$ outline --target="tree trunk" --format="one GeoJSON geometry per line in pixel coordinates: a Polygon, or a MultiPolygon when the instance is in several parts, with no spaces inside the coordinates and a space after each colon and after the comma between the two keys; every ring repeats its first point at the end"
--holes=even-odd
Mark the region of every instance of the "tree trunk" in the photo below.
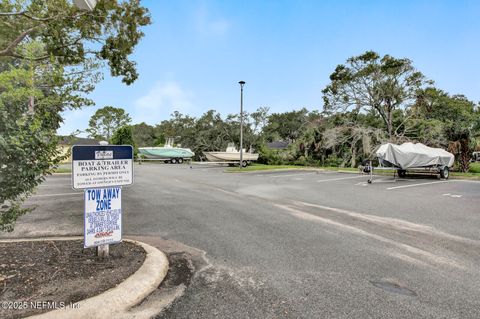
{"type": "Polygon", "coordinates": [[[389,141],[392,142],[393,142],[392,136],[393,126],[393,122],[392,115],[393,115],[391,110],[388,110],[387,113],[387,128],[389,137],[389,141]]]}
{"type": "Polygon", "coordinates": [[[470,153],[469,142],[468,138],[464,138],[459,141],[460,143],[459,161],[460,166],[460,170],[463,172],[468,172],[469,168],[470,160],[470,153]]]}
{"type": "Polygon", "coordinates": [[[354,168],[355,168],[356,164],[356,150],[355,143],[352,143],[351,150],[352,155],[351,162],[351,167],[354,168]]]}

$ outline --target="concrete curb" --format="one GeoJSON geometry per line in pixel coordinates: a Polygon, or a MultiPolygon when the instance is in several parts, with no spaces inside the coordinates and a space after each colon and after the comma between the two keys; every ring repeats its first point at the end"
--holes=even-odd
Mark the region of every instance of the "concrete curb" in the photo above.
{"type": "MultiPolygon", "coordinates": [[[[77,308],[70,308],[60,309],[28,317],[32,319],[58,319],[63,318],[67,319],[98,318],[111,318],[120,317],[132,307],[138,304],[156,289],[164,279],[168,271],[169,265],[168,260],[164,253],[157,249],[147,244],[133,240],[124,239],[124,240],[141,246],[146,252],[146,257],[142,266],[132,275],[117,286],[93,297],[80,301],[76,304],[77,308]]],[[[66,240],[74,240],[81,239],[84,237],[48,237],[50,238],[27,239],[12,239],[0,240],[2,242],[39,241],[66,240]]]]}

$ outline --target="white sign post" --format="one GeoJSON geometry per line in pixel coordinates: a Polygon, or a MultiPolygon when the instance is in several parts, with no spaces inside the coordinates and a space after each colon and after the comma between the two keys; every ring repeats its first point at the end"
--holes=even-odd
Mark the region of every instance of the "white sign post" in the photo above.
{"type": "Polygon", "coordinates": [[[121,186],[133,184],[133,147],[128,145],[101,145],[97,146],[72,146],[72,189],[84,189],[85,210],[84,217],[84,247],[97,247],[97,254],[101,259],[109,256],[109,244],[121,242],[122,236],[121,186]]]}

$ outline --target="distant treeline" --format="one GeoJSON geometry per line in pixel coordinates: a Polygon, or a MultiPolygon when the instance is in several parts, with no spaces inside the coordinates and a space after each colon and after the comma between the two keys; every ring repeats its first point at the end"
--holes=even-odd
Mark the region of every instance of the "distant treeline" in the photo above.
{"type": "MultiPolygon", "coordinates": [[[[286,164],[357,167],[361,161],[371,157],[377,146],[390,140],[385,126],[374,111],[364,112],[347,111],[328,115],[317,111],[302,110],[280,113],[269,113],[269,107],[261,107],[256,112],[244,114],[244,148],[251,148],[260,153],[259,162],[269,164],[286,164]],[[289,143],[285,149],[268,148],[268,143],[282,141],[289,143]]],[[[409,115],[405,110],[396,110],[393,115],[393,124],[400,127],[392,140],[398,143],[409,141],[420,142],[429,146],[447,149],[455,154],[459,164],[464,156],[467,165],[473,151],[477,146],[478,126],[474,126],[475,118],[478,122],[479,112],[474,103],[461,96],[449,96],[437,90],[428,91],[440,100],[426,105],[416,105],[415,116],[409,115]],[[469,121],[472,129],[464,129],[469,121]],[[428,107],[434,104],[435,108],[428,107]]],[[[155,126],[144,123],[132,125],[133,139],[137,147],[150,146],[163,146],[167,137],[175,137],[175,142],[191,149],[196,153],[197,160],[203,151],[224,150],[230,141],[239,145],[240,131],[240,122],[239,115],[230,115],[223,117],[213,109],[196,118],[176,112],[170,118],[155,126]]]]}
{"type": "MultiPolygon", "coordinates": [[[[244,114],[244,148],[251,148],[260,153],[260,162],[271,164],[281,164],[292,163],[301,165],[344,166],[356,167],[362,161],[372,157],[374,151],[380,144],[388,141],[398,143],[409,141],[420,142],[432,147],[441,147],[456,155],[456,169],[467,172],[472,153],[479,146],[480,128],[480,116],[479,105],[462,95],[451,95],[435,87],[434,83],[413,67],[410,59],[397,59],[387,55],[381,57],[377,53],[369,51],[361,55],[349,58],[344,65],[339,65],[330,76],[330,83],[322,90],[324,103],[322,111],[302,109],[283,113],[270,113],[269,107],[259,107],[256,112],[244,114]],[[286,149],[275,149],[267,146],[274,141],[288,142],[286,149]]],[[[223,117],[213,109],[200,116],[194,117],[175,112],[170,119],[153,126],[142,123],[131,126],[136,147],[162,145],[167,137],[175,137],[177,143],[190,148],[200,157],[203,151],[224,150],[228,142],[239,144],[240,120],[238,113],[223,117]]]]}

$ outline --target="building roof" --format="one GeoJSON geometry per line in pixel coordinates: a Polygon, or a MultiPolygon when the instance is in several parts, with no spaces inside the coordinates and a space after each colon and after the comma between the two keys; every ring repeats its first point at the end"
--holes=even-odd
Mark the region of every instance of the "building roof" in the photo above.
{"type": "Polygon", "coordinates": [[[62,145],[70,145],[68,146],[77,145],[99,145],[99,140],[94,139],[90,138],[77,137],[65,136],[59,136],[60,138],[59,144],[62,145]]]}
{"type": "Polygon", "coordinates": [[[274,142],[267,143],[267,147],[271,149],[286,149],[288,147],[289,143],[284,141],[272,141],[274,142]]]}

